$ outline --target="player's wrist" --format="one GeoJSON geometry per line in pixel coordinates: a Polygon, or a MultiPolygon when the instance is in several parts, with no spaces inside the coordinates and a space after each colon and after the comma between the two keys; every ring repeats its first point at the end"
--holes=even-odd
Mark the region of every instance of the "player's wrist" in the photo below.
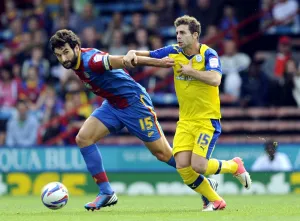
{"type": "Polygon", "coordinates": [[[189,71],[189,75],[193,77],[196,77],[197,73],[198,72],[194,69],[192,67],[189,71]]]}
{"type": "Polygon", "coordinates": [[[136,50],[131,50],[127,53],[130,54],[136,54],[136,50]]]}
{"type": "Polygon", "coordinates": [[[157,64],[157,65],[154,66],[158,67],[163,67],[164,63],[163,59],[157,59],[159,60],[157,64]]]}

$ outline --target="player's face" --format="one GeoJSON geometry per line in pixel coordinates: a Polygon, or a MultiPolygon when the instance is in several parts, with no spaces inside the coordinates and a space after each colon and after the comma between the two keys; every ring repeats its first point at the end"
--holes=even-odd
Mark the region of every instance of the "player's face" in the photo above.
{"type": "Polygon", "coordinates": [[[79,49],[78,44],[73,50],[67,42],[63,47],[59,48],[55,48],[54,52],[56,56],[59,61],[66,69],[70,69],[75,67],[76,66],[78,57],[79,49]]]}
{"type": "Polygon", "coordinates": [[[188,25],[179,25],[176,29],[177,42],[179,45],[179,47],[184,48],[182,49],[189,47],[193,44],[196,39],[197,41],[197,36],[195,37],[196,32],[194,35],[190,32],[189,27],[188,25]]]}

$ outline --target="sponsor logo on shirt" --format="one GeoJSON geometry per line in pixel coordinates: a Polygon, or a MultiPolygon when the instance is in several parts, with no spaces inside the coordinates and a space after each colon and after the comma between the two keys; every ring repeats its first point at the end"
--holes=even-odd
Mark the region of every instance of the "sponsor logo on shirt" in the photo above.
{"type": "Polygon", "coordinates": [[[102,57],[104,57],[100,54],[96,54],[93,59],[94,64],[95,63],[101,61],[102,61],[102,57]]]}
{"type": "Polygon", "coordinates": [[[181,74],[177,76],[176,77],[177,80],[190,81],[195,81],[196,79],[190,76],[187,76],[183,74],[181,74]]]}
{"type": "Polygon", "coordinates": [[[209,59],[209,64],[211,68],[215,68],[219,67],[219,61],[217,57],[213,57],[209,59]]]}

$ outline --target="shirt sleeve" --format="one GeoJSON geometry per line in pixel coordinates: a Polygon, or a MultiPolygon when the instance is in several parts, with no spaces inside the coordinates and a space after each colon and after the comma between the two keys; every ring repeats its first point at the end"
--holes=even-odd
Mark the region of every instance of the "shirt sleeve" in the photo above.
{"type": "Polygon", "coordinates": [[[89,59],[88,65],[91,70],[92,71],[96,73],[103,73],[108,70],[112,70],[112,67],[109,61],[109,54],[103,53],[98,52],[91,56],[90,61],[89,59]]]}
{"type": "Polygon", "coordinates": [[[170,45],[165,47],[152,51],[150,51],[150,57],[159,59],[162,58],[167,57],[171,52],[175,50],[173,45],[170,45]]]}
{"type": "Polygon", "coordinates": [[[205,67],[206,71],[210,71],[211,70],[219,72],[221,74],[222,74],[221,63],[218,55],[216,51],[210,48],[205,51],[205,67]]]}

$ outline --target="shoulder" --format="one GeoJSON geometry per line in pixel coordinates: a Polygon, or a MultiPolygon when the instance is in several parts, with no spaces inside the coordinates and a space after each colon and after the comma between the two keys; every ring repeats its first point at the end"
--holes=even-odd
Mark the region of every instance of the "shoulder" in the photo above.
{"type": "Polygon", "coordinates": [[[153,51],[150,51],[150,57],[157,58],[162,58],[170,55],[171,54],[179,54],[180,50],[179,46],[175,44],[174,45],[170,45],[157,49],[153,51]]]}
{"type": "Polygon", "coordinates": [[[204,56],[205,60],[206,70],[214,70],[220,72],[222,74],[221,64],[220,59],[217,53],[214,49],[211,48],[206,45],[202,45],[200,51],[200,53],[204,56]]]}
{"type": "Polygon", "coordinates": [[[99,59],[98,56],[95,55],[100,54],[101,51],[97,50],[99,49],[91,48],[81,48],[81,58],[84,64],[84,66],[88,65],[90,61],[92,61],[94,58],[95,60],[99,59]]]}
{"type": "Polygon", "coordinates": [[[204,44],[203,43],[201,47],[203,47],[203,52],[206,58],[207,57],[214,56],[218,57],[218,53],[213,49],[204,44]]]}
{"type": "Polygon", "coordinates": [[[111,68],[108,57],[109,54],[105,52],[101,51],[97,49],[92,49],[82,53],[82,55],[83,65],[85,70],[90,70],[94,72],[101,73],[102,73],[106,70],[110,70],[111,68]]]}
{"type": "Polygon", "coordinates": [[[178,54],[180,51],[181,50],[178,44],[171,44],[173,45],[168,45],[162,48],[164,50],[168,52],[169,53],[174,54],[178,54]]]}
{"type": "Polygon", "coordinates": [[[169,50],[171,51],[169,52],[178,53],[182,50],[181,49],[178,44],[174,44],[167,46],[167,47],[171,48],[169,50]]]}
{"type": "Polygon", "coordinates": [[[97,50],[99,49],[91,48],[81,48],[81,55],[83,62],[89,62],[91,58],[95,56],[97,54],[101,52],[102,51],[97,50]]]}

